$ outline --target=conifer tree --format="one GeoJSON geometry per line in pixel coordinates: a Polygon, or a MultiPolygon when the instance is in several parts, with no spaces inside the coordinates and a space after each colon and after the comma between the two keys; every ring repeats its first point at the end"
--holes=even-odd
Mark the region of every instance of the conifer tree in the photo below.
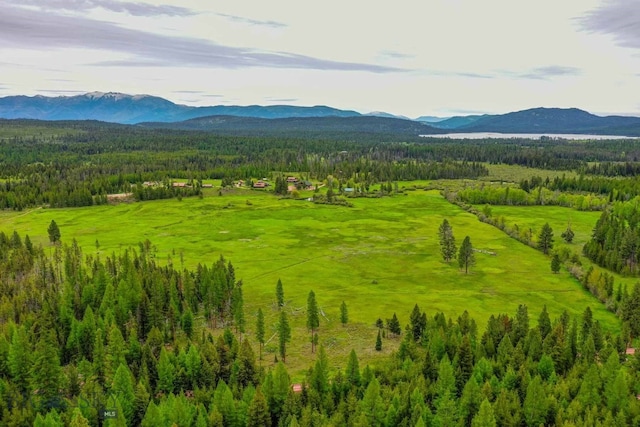
{"type": "Polygon", "coordinates": [[[495,416],[491,405],[489,401],[485,398],[482,402],[480,406],[479,410],[477,414],[473,419],[471,426],[474,427],[494,427],[497,425],[495,416]]]}
{"type": "Polygon", "coordinates": [[[213,404],[222,416],[223,420],[225,426],[236,425],[238,413],[234,400],[233,394],[231,390],[224,381],[219,381],[218,385],[214,393],[213,404]]]}
{"type": "Polygon", "coordinates": [[[115,418],[106,419],[104,423],[104,427],[126,427],[129,425],[125,416],[125,412],[123,409],[121,399],[116,396],[114,398],[113,394],[108,400],[108,409],[114,409],[116,414],[115,418]]]}
{"type": "Polygon", "coordinates": [[[529,320],[528,309],[525,304],[519,304],[513,324],[512,333],[512,341],[514,345],[517,345],[520,341],[525,339],[529,331],[529,320]]]}
{"type": "Polygon", "coordinates": [[[358,359],[355,350],[352,349],[350,353],[346,368],[345,375],[347,382],[352,386],[359,387],[361,378],[358,359]]]}
{"type": "Polygon", "coordinates": [[[169,393],[173,392],[174,386],[175,371],[175,367],[171,360],[169,355],[163,346],[162,347],[158,364],[157,368],[158,372],[158,391],[169,393]]]}
{"type": "Polygon", "coordinates": [[[438,231],[441,253],[444,261],[448,263],[455,258],[457,247],[456,249],[455,238],[452,229],[447,219],[444,219],[442,224],[440,226],[438,231]]]}
{"type": "Polygon", "coordinates": [[[538,237],[537,248],[543,251],[544,255],[548,255],[550,250],[553,248],[553,232],[549,224],[545,223],[542,228],[538,237]]]}
{"type": "Polygon", "coordinates": [[[288,321],[287,316],[285,311],[281,311],[279,320],[277,328],[279,340],[279,353],[281,357],[282,361],[286,363],[286,345],[291,339],[291,330],[288,321]]]}
{"type": "Polygon", "coordinates": [[[186,376],[188,380],[191,387],[196,388],[201,377],[202,365],[202,359],[199,352],[197,346],[190,344],[184,360],[184,364],[186,371],[186,376]]]}
{"type": "Polygon", "coordinates": [[[48,412],[44,417],[40,412],[36,417],[33,424],[34,427],[63,427],[64,425],[59,415],[55,409],[50,412],[48,412]]]}
{"type": "Polygon", "coordinates": [[[340,307],[340,319],[341,323],[343,326],[347,324],[348,320],[348,311],[346,303],[343,301],[340,307]]]}
{"type": "Polygon", "coordinates": [[[265,334],[264,315],[261,308],[259,308],[258,311],[256,325],[256,338],[259,344],[259,360],[262,360],[262,351],[265,341],[265,334]]]}
{"type": "Polygon", "coordinates": [[[440,362],[438,369],[438,377],[436,383],[436,393],[439,398],[446,396],[454,396],[456,393],[456,381],[453,369],[449,357],[445,353],[445,355],[440,362]]]}
{"type": "Polygon", "coordinates": [[[108,385],[110,384],[118,367],[122,364],[126,365],[126,348],[125,343],[119,328],[115,324],[110,327],[108,338],[108,344],[106,349],[105,366],[105,379],[108,385]]]}
{"type": "Polygon", "coordinates": [[[31,357],[32,355],[25,326],[21,326],[14,330],[11,341],[11,345],[8,352],[7,361],[7,366],[14,383],[17,385],[19,391],[23,393],[27,391],[29,374],[31,365],[31,357]]]}
{"type": "Polygon", "coordinates": [[[607,408],[611,410],[613,414],[626,410],[629,404],[628,396],[629,394],[629,387],[627,383],[626,373],[624,369],[619,369],[613,378],[610,379],[605,385],[605,392],[607,408]]]}
{"type": "Polygon", "coordinates": [[[417,304],[416,303],[410,316],[410,329],[412,334],[413,340],[417,342],[421,339],[426,327],[426,316],[423,316],[417,304]]]}
{"type": "Polygon", "coordinates": [[[551,321],[545,304],[541,313],[538,320],[538,326],[540,333],[542,339],[544,340],[551,331],[551,321]]]}
{"type": "Polygon", "coordinates": [[[89,421],[82,415],[82,413],[79,408],[75,408],[73,411],[71,421],[69,425],[71,427],[90,427],[89,421]]]}
{"type": "Polygon", "coordinates": [[[570,221],[569,223],[566,230],[561,234],[561,236],[564,240],[566,243],[571,244],[575,235],[576,234],[572,231],[570,221]]]}
{"type": "Polygon", "coordinates": [[[61,238],[61,235],[60,230],[55,220],[52,220],[49,226],[47,232],[48,230],[49,239],[51,243],[55,244],[59,242],[61,238]]]}
{"type": "Polygon", "coordinates": [[[244,303],[242,285],[242,281],[239,281],[235,286],[232,297],[232,310],[233,318],[236,330],[236,333],[244,334],[245,330],[244,303]]]}
{"type": "Polygon", "coordinates": [[[255,393],[248,409],[247,423],[247,427],[271,427],[271,417],[268,409],[267,402],[262,392],[261,388],[258,388],[255,393]]]}
{"type": "Polygon", "coordinates": [[[135,395],[134,386],[132,380],[132,376],[130,371],[126,365],[122,364],[116,370],[111,388],[112,395],[119,400],[122,407],[123,414],[128,423],[131,423],[134,417],[134,408],[135,395]]]}
{"type": "Polygon", "coordinates": [[[140,425],[144,416],[150,400],[150,394],[146,386],[141,379],[136,386],[134,399],[133,406],[133,420],[130,425],[140,425]]]}
{"type": "Polygon", "coordinates": [[[323,399],[329,390],[329,361],[323,346],[320,346],[318,353],[316,362],[313,369],[310,380],[310,385],[323,399]]]}
{"type": "Polygon", "coordinates": [[[239,364],[237,377],[238,383],[242,385],[242,387],[246,387],[251,384],[255,384],[257,380],[257,370],[255,364],[255,355],[248,341],[244,340],[240,346],[240,349],[236,361],[239,364]]]}
{"type": "Polygon", "coordinates": [[[382,350],[382,346],[381,331],[379,328],[376,341],[375,348],[376,351],[380,351],[382,350]]]}
{"type": "Polygon", "coordinates": [[[34,248],[31,240],[30,239],[29,235],[25,235],[25,239],[24,241],[25,247],[30,254],[33,255],[34,253],[34,248]]]}
{"type": "Polygon", "coordinates": [[[457,386],[458,390],[462,389],[468,381],[471,376],[473,370],[474,364],[473,350],[472,350],[469,336],[468,334],[463,337],[461,344],[458,349],[458,353],[457,357],[458,361],[456,376],[458,381],[457,386]]]}
{"type": "Polygon", "coordinates": [[[472,245],[469,236],[466,236],[461,246],[459,251],[458,258],[459,267],[464,269],[467,275],[469,267],[475,264],[475,257],[472,245]]]}
{"type": "Polygon", "coordinates": [[[381,425],[385,415],[384,407],[384,403],[380,394],[380,384],[376,377],[369,384],[366,389],[363,397],[361,401],[361,405],[362,413],[366,418],[368,426],[377,426],[381,425]]]}
{"type": "Polygon", "coordinates": [[[283,285],[280,279],[279,278],[276,287],[276,300],[278,309],[281,309],[284,305],[284,294],[283,285]]]}
{"type": "Polygon", "coordinates": [[[33,359],[33,363],[30,367],[32,389],[38,391],[37,395],[42,406],[50,406],[55,403],[59,398],[59,390],[62,380],[62,370],[60,364],[60,360],[54,331],[49,330],[38,341],[33,359]]]}
{"type": "Polygon", "coordinates": [[[523,409],[525,420],[528,426],[537,426],[544,423],[547,415],[547,403],[545,390],[540,377],[536,375],[527,386],[523,409]]]}
{"type": "Polygon", "coordinates": [[[628,322],[633,336],[640,336],[640,283],[635,283],[632,293],[623,300],[621,314],[622,320],[628,322]]]}
{"type": "Polygon", "coordinates": [[[314,353],[315,349],[315,332],[319,325],[319,311],[317,303],[315,298],[315,294],[312,289],[308,294],[307,305],[307,327],[311,332],[311,352],[314,353]]]}
{"type": "Polygon", "coordinates": [[[557,253],[553,255],[551,262],[551,269],[554,274],[556,274],[560,271],[561,267],[561,261],[559,256],[557,253]]]}
{"type": "Polygon", "coordinates": [[[461,387],[463,391],[458,402],[460,419],[461,423],[467,426],[471,424],[475,414],[479,411],[483,396],[480,388],[475,378],[471,378],[461,387]]]}
{"type": "Polygon", "coordinates": [[[583,377],[581,382],[579,391],[576,398],[585,408],[593,406],[597,406],[601,405],[602,399],[601,400],[602,382],[597,367],[592,364],[583,377]]]}
{"type": "Polygon", "coordinates": [[[387,326],[389,330],[389,332],[393,334],[395,336],[397,336],[401,334],[401,328],[400,323],[395,312],[393,315],[391,319],[387,320],[387,326]]]}
{"type": "Polygon", "coordinates": [[[187,308],[184,312],[182,316],[181,322],[183,331],[184,331],[187,336],[190,340],[193,336],[193,314],[190,308],[187,308]]]}

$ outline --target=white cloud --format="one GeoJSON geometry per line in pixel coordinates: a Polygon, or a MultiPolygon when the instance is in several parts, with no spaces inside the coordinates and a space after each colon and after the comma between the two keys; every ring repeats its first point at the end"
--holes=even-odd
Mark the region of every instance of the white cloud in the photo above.
{"type": "Polygon", "coordinates": [[[636,30],[620,24],[636,18],[638,0],[601,1],[597,0],[517,2],[502,0],[403,0],[393,3],[372,3],[361,0],[313,2],[287,0],[215,2],[166,0],[165,4],[142,1],[92,0],[30,0],[21,3],[0,0],[0,53],[3,59],[3,92],[35,94],[36,89],[60,91],[95,90],[153,94],[200,105],[228,102],[241,104],[290,102],[299,105],[324,104],[363,111],[381,110],[411,116],[469,111],[503,112],[538,106],[573,106],[595,111],[640,112],[634,94],[639,92],[636,30]]]}

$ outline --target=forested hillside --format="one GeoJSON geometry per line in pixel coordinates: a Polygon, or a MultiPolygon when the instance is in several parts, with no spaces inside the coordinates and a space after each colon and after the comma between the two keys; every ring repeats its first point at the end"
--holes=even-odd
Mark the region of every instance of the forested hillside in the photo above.
{"type": "MultiPolygon", "coordinates": [[[[354,351],[347,365],[335,371],[329,365],[330,354],[321,346],[309,371],[294,389],[284,361],[287,339],[304,339],[279,332],[282,359],[272,371],[264,372],[249,338],[259,332],[244,313],[241,274],[223,257],[211,265],[182,271],[156,263],[150,241],[113,256],[85,257],[75,242],[34,248],[28,236],[0,234],[1,303],[0,364],[0,425],[143,425],[220,426],[371,425],[399,426],[430,425],[631,425],[640,421],[640,405],[636,399],[640,356],[625,356],[627,336],[614,336],[604,332],[587,307],[581,317],[572,319],[566,314],[552,321],[546,312],[529,314],[524,303],[513,316],[502,314],[490,318],[483,332],[466,313],[455,319],[415,309],[400,316],[409,320],[404,331],[390,321],[376,347],[389,340],[401,340],[400,350],[390,359],[362,368],[354,351]],[[207,327],[215,325],[225,332],[212,336],[207,327]]],[[[640,303],[640,286],[630,298],[637,307],[640,303]]],[[[286,311],[281,311],[279,331],[286,325],[286,311]]],[[[267,303],[260,310],[279,310],[267,303]]]]}
{"type": "MultiPolygon", "coordinates": [[[[587,174],[600,172],[586,162],[596,159],[602,162],[634,161],[640,157],[640,148],[632,141],[553,142],[522,140],[506,140],[497,145],[495,140],[458,142],[434,139],[403,143],[386,141],[360,133],[346,133],[321,139],[296,137],[292,138],[221,136],[210,133],[143,129],[95,122],[65,122],[3,121],[0,131],[0,208],[19,209],[44,205],[56,207],[86,206],[106,203],[108,194],[133,192],[137,199],[169,198],[200,194],[202,179],[248,179],[267,176],[284,171],[306,173],[321,180],[330,175],[346,182],[351,178],[364,187],[379,182],[449,178],[475,178],[488,174],[480,162],[512,164],[551,169],[583,171],[587,174]],[[137,185],[146,182],[160,182],[159,189],[143,191],[137,185]],[[187,180],[192,186],[177,188],[171,187],[171,179],[187,180]]],[[[585,178],[577,182],[565,180],[561,183],[552,183],[551,188],[611,192],[614,185],[599,178],[585,178]]],[[[635,183],[631,182],[617,193],[638,194],[635,183]]]]}

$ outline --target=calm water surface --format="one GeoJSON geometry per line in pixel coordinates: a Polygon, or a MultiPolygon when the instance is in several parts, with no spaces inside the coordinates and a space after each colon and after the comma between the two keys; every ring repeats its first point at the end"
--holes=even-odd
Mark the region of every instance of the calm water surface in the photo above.
{"type": "Polygon", "coordinates": [[[525,139],[539,139],[544,136],[553,139],[584,140],[604,140],[627,139],[638,139],[634,137],[603,135],[575,134],[551,134],[547,133],[535,134],[509,133],[479,132],[477,133],[457,133],[434,135],[420,135],[421,137],[430,138],[472,139],[487,139],[491,138],[500,139],[508,139],[512,138],[525,139]]]}

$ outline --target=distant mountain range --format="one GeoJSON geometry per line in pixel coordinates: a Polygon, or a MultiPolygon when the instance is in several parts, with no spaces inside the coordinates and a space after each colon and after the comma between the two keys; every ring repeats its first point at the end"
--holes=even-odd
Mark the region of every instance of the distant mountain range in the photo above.
{"type": "Polygon", "coordinates": [[[366,114],[324,106],[301,107],[286,105],[264,106],[219,106],[195,107],[176,104],[163,98],[146,95],[130,95],[118,93],[91,92],[83,95],[54,97],[34,96],[12,96],[0,98],[0,118],[11,119],[66,120],[93,120],[150,127],[256,134],[263,132],[275,133],[334,132],[352,132],[395,135],[412,135],[469,132],[599,134],[640,136],[640,117],[596,116],[580,109],[538,108],[498,115],[471,115],[446,118],[429,116],[421,116],[414,120],[383,112],[375,112],[366,114]]]}
{"type": "MultiPolygon", "coordinates": [[[[609,135],[617,135],[640,136],[640,118],[636,117],[612,116],[601,117],[576,108],[565,109],[555,108],[536,108],[527,110],[500,115],[488,115],[476,117],[470,123],[455,127],[455,131],[474,132],[525,133],[574,133],[609,135]]],[[[446,121],[451,122],[454,118],[446,121]]]]}
{"type": "Polygon", "coordinates": [[[361,114],[355,111],[341,110],[325,106],[301,107],[285,105],[267,106],[217,106],[195,107],[176,104],[163,98],[146,95],[130,95],[112,92],[107,93],[93,92],[82,95],[53,97],[36,96],[32,97],[22,96],[12,96],[0,98],[0,117],[9,119],[20,118],[47,120],[96,120],[126,124],[134,124],[142,122],[174,122],[188,120],[193,118],[217,115],[268,118],[301,117],[347,117],[360,116],[361,114]]]}

